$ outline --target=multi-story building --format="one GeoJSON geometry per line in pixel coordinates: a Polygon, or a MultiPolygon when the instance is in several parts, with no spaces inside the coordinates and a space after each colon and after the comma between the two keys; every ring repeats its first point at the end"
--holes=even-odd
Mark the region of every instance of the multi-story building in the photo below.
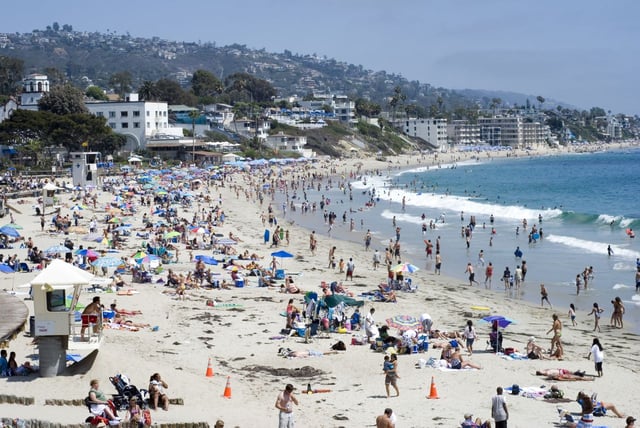
{"type": "Polygon", "coordinates": [[[168,117],[168,107],[166,102],[157,102],[139,101],[138,94],[127,94],[125,101],[113,102],[87,102],[86,105],[89,111],[94,115],[106,118],[108,126],[118,133],[127,137],[127,141],[123,149],[128,152],[145,149],[147,139],[152,137],[167,136],[181,137],[183,135],[182,128],[169,126],[168,117]]]}
{"type": "Polygon", "coordinates": [[[549,126],[536,122],[530,121],[526,121],[520,116],[495,116],[478,118],[478,123],[481,133],[481,139],[490,145],[501,146],[509,146],[515,148],[522,148],[548,144],[551,134],[549,126]]]}
{"type": "Polygon", "coordinates": [[[18,109],[18,105],[16,101],[13,97],[10,97],[4,104],[0,104],[0,123],[10,118],[10,117],[15,110],[18,109]]]}
{"type": "Polygon", "coordinates": [[[20,96],[20,109],[36,111],[38,110],[38,101],[50,90],[48,78],[46,75],[38,74],[32,74],[23,79],[22,92],[20,96]]]}
{"type": "Polygon", "coordinates": [[[403,132],[407,135],[415,138],[419,138],[425,141],[432,146],[443,150],[447,145],[447,119],[423,118],[420,119],[410,119],[396,122],[396,126],[400,125],[403,132]]]}
{"type": "Polygon", "coordinates": [[[479,125],[470,123],[466,120],[454,120],[449,124],[447,126],[447,136],[449,144],[456,145],[476,145],[482,143],[481,136],[481,129],[479,125]]]}
{"type": "Polygon", "coordinates": [[[268,135],[265,140],[265,144],[277,151],[282,151],[297,152],[306,157],[311,157],[311,151],[303,148],[307,145],[307,136],[288,135],[281,132],[274,135],[268,135]]]}

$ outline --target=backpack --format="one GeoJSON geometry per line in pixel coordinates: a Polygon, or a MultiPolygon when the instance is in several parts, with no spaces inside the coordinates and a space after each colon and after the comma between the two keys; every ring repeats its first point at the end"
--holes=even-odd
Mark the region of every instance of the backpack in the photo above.
{"type": "Polygon", "coordinates": [[[519,395],[520,393],[520,389],[519,385],[515,384],[512,385],[511,394],[514,395],[519,395]]]}

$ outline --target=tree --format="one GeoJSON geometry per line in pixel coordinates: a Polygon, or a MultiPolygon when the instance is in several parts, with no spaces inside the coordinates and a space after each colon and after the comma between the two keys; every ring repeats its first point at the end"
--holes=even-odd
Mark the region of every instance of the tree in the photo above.
{"type": "Polygon", "coordinates": [[[58,32],[60,30],[60,26],[58,22],[54,22],[52,27],[55,32],[58,32]]]}
{"type": "Polygon", "coordinates": [[[491,101],[490,108],[494,110],[501,105],[502,105],[502,99],[497,97],[496,98],[492,98],[491,101]]]}
{"type": "Polygon", "coordinates": [[[46,74],[50,84],[50,87],[52,87],[65,84],[67,81],[65,74],[57,68],[53,67],[45,67],[43,70],[45,75],[46,74]]]}
{"type": "Polygon", "coordinates": [[[155,83],[146,79],[142,84],[138,90],[139,95],[141,100],[148,101],[152,101],[157,99],[157,91],[155,83]]]}
{"type": "Polygon", "coordinates": [[[229,95],[232,102],[240,101],[251,102],[255,102],[261,105],[272,105],[272,99],[277,93],[274,87],[267,81],[263,79],[259,79],[247,73],[236,73],[229,76],[225,79],[225,93],[229,95]]]}
{"type": "Polygon", "coordinates": [[[4,56],[0,56],[0,95],[14,95],[17,91],[23,78],[24,70],[24,61],[20,59],[4,56]]]}
{"type": "Polygon", "coordinates": [[[403,105],[406,98],[406,94],[403,94],[402,89],[399,85],[394,88],[394,93],[389,102],[390,108],[391,106],[393,120],[395,121],[396,117],[397,110],[400,105],[403,105]]]}
{"type": "Polygon", "coordinates": [[[111,76],[109,80],[109,84],[113,86],[114,91],[123,99],[125,94],[131,91],[132,77],[131,73],[128,71],[123,71],[115,73],[111,76]]]}
{"type": "Polygon", "coordinates": [[[543,105],[545,101],[545,98],[541,96],[537,96],[536,99],[538,101],[539,105],[539,110],[541,110],[543,105]]]}
{"type": "Polygon", "coordinates": [[[200,98],[207,97],[213,97],[221,93],[224,89],[221,81],[211,72],[204,70],[198,70],[194,72],[191,83],[192,85],[192,91],[194,95],[200,98]]]}
{"type": "Polygon", "coordinates": [[[50,91],[41,98],[38,103],[40,110],[47,111],[55,114],[62,115],[81,113],[89,113],[84,103],[84,94],[78,89],[69,84],[53,87],[50,91]]]}
{"type": "Polygon", "coordinates": [[[85,93],[86,96],[93,99],[103,101],[108,101],[108,97],[107,96],[102,89],[96,86],[93,85],[88,87],[85,93]]]}
{"type": "Polygon", "coordinates": [[[165,101],[169,104],[184,104],[189,106],[193,106],[197,105],[197,98],[191,93],[184,90],[177,81],[165,78],[159,80],[155,83],[156,97],[160,100],[165,101]]]}

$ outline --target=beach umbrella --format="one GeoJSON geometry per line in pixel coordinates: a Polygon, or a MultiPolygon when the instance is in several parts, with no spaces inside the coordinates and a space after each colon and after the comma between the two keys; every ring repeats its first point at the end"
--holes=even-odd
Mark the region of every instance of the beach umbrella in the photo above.
{"type": "Polygon", "coordinates": [[[411,330],[412,329],[417,331],[421,330],[421,325],[420,320],[412,316],[408,315],[397,315],[390,318],[386,319],[386,322],[389,327],[397,329],[401,331],[411,330]]]}
{"type": "MultiPolygon", "coordinates": [[[[271,253],[271,256],[281,258],[279,259],[288,258],[292,258],[295,256],[294,255],[288,252],[283,250],[281,250],[271,253]]],[[[282,266],[282,260],[281,262],[281,268],[282,266]]]]}
{"type": "Polygon", "coordinates": [[[138,251],[131,257],[136,260],[139,259],[141,259],[147,256],[148,255],[146,252],[142,251],[138,251]]]}
{"type": "Polygon", "coordinates": [[[117,217],[115,217],[111,218],[108,222],[109,223],[115,224],[123,222],[121,221],[123,220],[117,217]]]}
{"type": "Polygon", "coordinates": [[[211,265],[217,265],[218,263],[218,261],[212,257],[205,255],[196,255],[194,260],[201,261],[206,264],[211,265]]]}
{"type": "Polygon", "coordinates": [[[112,230],[119,232],[127,232],[132,227],[129,225],[122,225],[112,230]]]}
{"type": "Polygon", "coordinates": [[[47,254],[52,254],[67,253],[73,251],[63,245],[56,245],[46,249],[44,252],[47,254]]]}
{"type": "Polygon", "coordinates": [[[4,264],[0,264],[0,272],[5,273],[15,273],[14,269],[9,266],[10,265],[4,264]]]}
{"type": "Polygon", "coordinates": [[[3,234],[9,237],[13,237],[15,238],[20,237],[20,233],[14,227],[10,226],[4,226],[0,228],[0,234],[3,234]]]}
{"type": "Polygon", "coordinates": [[[8,223],[1,227],[10,227],[17,230],[22,230],[23,228],[23,227],[17,224],[13,223],[8,223]]]}
{"type": "Polygon", "coordinates": [[[134,259],[139,263],[146,263],[148,264],[152,262],[152,261],[161,260],[161,257],[152,254],[150,255],[146,255],[145,257],[138,259],[134,259]]]}
{"type": "Polygon", "coordinates": [[[418,268],[418,267],[409,263],[405,263],[394,266],[391,270],[394,272],[413,273],[421,269],[418,268]]]}
{"type": "Polygon", "coordinates": [[[181,235],[181,233],[176,231],[172,231],[165,233],[163,237],[165,238],[163,239],[171,239],[177,237],[181,235]]]}
{"type": "Polygon", "coordinates": [[[87,208],[85,207],[77,204],[70,208],[70,211],[74,212],[77,211],[81,211],[87,208]]]}
{"type": "Polygon", "coordinates": [[[98,252],[97,254],[93,249],[81,249],[74,252],[76,253],[74,254],[84,256],[91,258],[98,258],[99,256],[98,252]]]}
{"type": "Polygon", "coordinates": [[[501,315],[493,315],[482,318],[482,321],[488,322],[488,323],[492,324],[497,321],[497,325],[501,328],[505,328],[516,321],[514,321],[501,315]]]}
{"type": "Polygon", "coordinates": [[[106,257],[101,257],[92,262],[92,266],[101,268],[104,267],[115,267],[119,266],[124,263],[121,259],[113,257],[105,256],[106,257]]]}

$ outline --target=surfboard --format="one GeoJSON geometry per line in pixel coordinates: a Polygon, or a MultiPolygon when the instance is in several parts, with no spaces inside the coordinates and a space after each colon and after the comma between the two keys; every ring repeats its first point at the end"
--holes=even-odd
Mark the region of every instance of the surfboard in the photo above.
{"type": "Polygon", "coordinates": [[[474,310],[485,311],[489,311],[490,309],[489,307],[483,306],[471,306],[470,308],[474,310]]]}

